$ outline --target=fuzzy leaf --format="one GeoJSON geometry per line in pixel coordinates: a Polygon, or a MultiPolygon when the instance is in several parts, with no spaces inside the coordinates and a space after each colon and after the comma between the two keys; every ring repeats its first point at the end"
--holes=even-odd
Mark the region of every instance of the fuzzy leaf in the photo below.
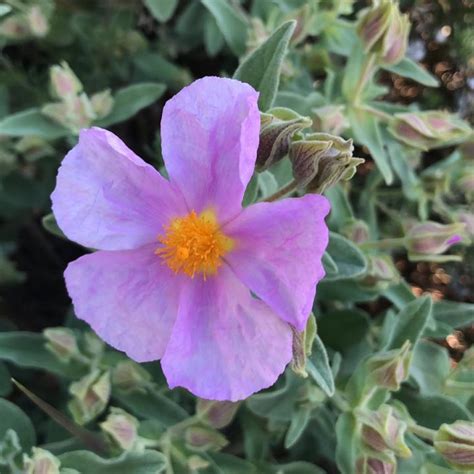
{"type": "Polygon", "coordinates": [[[106,127],[124,121],[133,116],[142,109],[150,105],[160,98],[166,89],[165,84],[155,83],[138,83],[118,90],[114,96],[114,104],[110,113],[105,117],[96,122],[95,124],[102,127],[106,127]]]}
{"type": "Polygon", "coordinates": [[[259,47],[245,58],[234,73],[234,78],[250,84],[260,93],[259,100],[259,108],[263,112],[271,108],[275,99],[279,84],[281,69],[288,45],[296,25],[296,21],[290,21],[283,24],[259,47]]]}
{"type": "Polygon", "coordinates": [[[27,135],[34,135],[46,139],[57,139],[71,134],[69,130],[54,122],[42,114],[39,109],[29,109],[24,111],[12,114],[0,120],[0,134],[16,137],[21,137],[27,135]]]}
{"type": "Polygon", "coordinates": [[[207,8],[214,18],[226,42],[236,56],[240,56],[245,53],[247,36],[247,22],[241,14],[235,10],[231,3],[224,0],[201,0],[205,7],[207,8]]]}

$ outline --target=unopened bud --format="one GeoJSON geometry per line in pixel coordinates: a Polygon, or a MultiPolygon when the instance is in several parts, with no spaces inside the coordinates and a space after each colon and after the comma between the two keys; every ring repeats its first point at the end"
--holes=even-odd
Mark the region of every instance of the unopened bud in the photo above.
{"type": "Polygon", "coordinates": [[[294,178],[297,182],[300,189],[305,189],[309,192],[316,193],[323,193],[326,189],[340,181],[351,179],[355,172],[358,165],[365,160],[352,157],[353,147],[352,140],[346,140],[332,135],[321,133],[314,133],[306,136],[304,140],[298,140],[291,143],[289,153],[290,160],[292,164],[294,178]]]}
{"type": "Polygon", "coordinates": [[[399,390],[401,383],[405,381],[408,377],[412,354],[410,350],[411,343],[407,340],[401,348],[388,351],[371,357],[367,363],[369,377],[372,382],[378,387],[387,389],[391,391],[395,391],[399,390]]]}
{"type": "Polygon", "coordinates": [[[366,273],[360,283],[363,286],[383,290],[396,283],[400,280],[400,274],[395,266],[391,257],[387,255],[367,255],[368,263],[368,268],[366,273]]]}
{"type": "Polygon", "coordinates": [[[291,138],[294,134],[301,130],[311,126],[312,122],[308,117],[301,116],[292,110],[285,108],[275,108],[262,115],[261,122],[260,140],[257,152],[256,166],[259,171],[263,171],[286,156],[288,152],[291,138]]]}
{"type": "Polygon", "coordinates": [[[382,62],[389,65],[398,63],[404,57],[407,47],[408,37],[410,25],[407,15],[402,15],[397,4],[391,0],[380,0],[377,4],[370,8],[361,11],[359,22],[357,30],[360,37],[365,47],[365,53],[376,53],[382,62]]]}
{"type": "Polygon", "coordinates": [[[390,405],[382,405],[377,411],[357,410],[356,415],[361,425],[361,439],[364,445],[375,452],[382,452],[393,453],[398,457],[406,458],[411,456],[411,451],[405,442],[404,438],[407,427],[406,423],[395,416],[395,411],[390,405]]]}
{"type": "Polygon", "coordinates": [[[364,457],[358,459],[356,463],[356,474],[396,474],[396,459],[388,460],[383,460],[375,458],[368,457],[364,457]]]}
{"type": "Polygon", "coordinates": [[[405,239],[405,246],[408,251],[411,260],[415,260],[419,257],[430,255],[438,255],[444,253],[453,245],[457,244],[467,237],[464,223],[458,223],[446,225],[437,223],[432,221],[425,222],[416,224],[411,227],[406,234],[405,239]]]}
{"type": "Polygon", "coordinates": [[[83,128],[90,126],[96,115],[88,98],[84,93],[79,95],[64,99],[64,102],[50,103],[42,107],[41,112],[51,119],[69,129],[74,133],[78,133],[83,128]]]}
{"type": "Polygon", "coordinates": [[[400,13],[398,7],[393,7],[388,27],[384,35],[380,53],[381,61],[387,65],[393,65],[399,63],[405,55],[407,49],[409,32],[410,32],[410,23],[408,17],[408,15],[400,13]]]}
{"type": "Polygon", "coordinates": [[[471,240],[474,240],[474,212],[470,212],[466,210],[462,210],[457,212],[456,216],[458,221],[465,224],[465,230],[471,240]]]}
{"type": "Polygon", "coordinates": [[[41,138],[36,136],[32,136],[28,135],[23,137],[15,144],[14,149],[19,153],[23,155],[26,160],[30,162],[35,161],[54,154],[54,150],[52,146],[45,140],[41,138]]]}
{"type": "Polygon", "coordinates": [[[341,229],[341,233],[345,236],[351,241],[359,244],[365,242],[369,239],[369,228],[365,221],[357,219],[354,219],[349,222],[341,229]]]}
{"type": "Polygon", "coordinates": [[[55,65],[50,68],[50,80],[52,93],[56,98],[64,100],[64,99],[73,97],[82,92],[83,88],[82,84],[78,78],[65,61],[64,61],[59,65],[55,65]]]}
{"type": "Polygon", "coordinates": [[[293,329],[293,342],[292,347],[293,355],[291,363],[291,367],[294,372],[303,377],[307,377],[306,366],[306,361],[308,356],[311,355],[313,343],[316,336],[316,321],[314,316],[311,312],[305,329],[301,333],[293,329]]]}
{"type": "Polygon", "coordinates": [[[315,114],[313,120],[313,128],[317,131],[335,135],[339,135],[350,126],[350,125],[345,115],[345,105],[331,105],[313,109],[311,111],[315,114]]]}
{"type": "Polygon", "coordinates": [[[14,464],[15,460],[19,454],[22,450],[18,436],[17,432],[10,428],[8,428],[0,441],[0,471],[2,466],[14,464]]]}
{"type": "Polygon", "coordinates": [[[101,373],[97,368],[92,372],[70,386],[68,391],[75,397],[69,402],[68,406],[76,422],[82,425],[92,420],[101,413],[106,407],[110,397],[111,388],[110,379],[110,374],[108,371],[101,373]]]}
{"type": "Polygon", "coordinates": [[[33,446],[32,451],[32,456],[30,457],[24,454],[24,468],[23,472],[26,474],[60,474],[60,462],[58,458],[48,451],[33,446]]]}
{"type": "Polygon", "coordinates": [[[459,178],[457,181],[457,185],[459,188],[465,195],[468,200],[474,197],[474,165],[464,167],[461,171],[459,178]]]}
{"type": "Polygon", "coordinates": [[[46,17],[39,5],[33,5],[29,10],[27,15],[27,19],[31,33],[37,37],[41,37],[45,36],[48,32],[49,28],[48,22],[46,17]]]}
{"type": "Polygon", "coordinates": [[[73,331],[67,328],[58,327],[60,328],[49,328],[44,330],[43,334],[47,341],[46,347],[61,360],[65,362],[69,362],[73,358],[79,354],[76,337],[73,331]]]}
{"type": "Polygon", "coordinates": [[[28,23],[25,17],[19,13],[15,15],[10,15],[4,20],[0,23],[0,37],[4,37],[8,39],[17,40],[28,38],[30,35],[30,31],[28,23]]]}
{"type": "Polygon", "coordinates": [[[390,22],[390,18],[392,6],[390,1],[381,1],[379,4],[367,9],[361,10],[359,18],[359,22],[357,27],[357,31],[365,47],[365,52],[369,52],[382,38],[390,22]]]}
{"type": "Polygon", "coordinates": [[[446,146],[459,143],[466,139],[472,132],[469,125],[454,114],[436,111],[427,111],[425,112],[411,112],[395,114],[395,116],[389,124],[389,131],[399,140],[408,145],[425,151],[434,148],[446,146]]]}
{"type": "Polygon", "coordinates": [[[436,434],[434,440],[434,446],[437,452],[442,455],[444,459],[456,469],[460,471],[467,471],[474,470],[474,422],[463,421],[457,421],[451,424],[442,424],[436,434]]]}
{"type": "Polygon", "coordinates": [[[188,448],[197,451],[217,451],[225,447],[228,443],[227,439],[220,433],[210,428],[195,426],[188,427],[185,432],[185,441],[188,448]]]}
{"type": "Polygon", "coordinates": [[[120,408],[116,408],[112,407],[106,420],[100,424],[101,428],[120,449],[126,451],[132,449],[136,444],[138,437],[137,432],[139,424],[137,419],[120,408]]]}
{"type": "Polygon", "coordinates": [[[135,391],[143,391],[150,383],[152,378],[149,372],[136,363],[131,361],[119,362],[112,370],[112,382],[115,387],[128,392],[135,391]]]}
{"type": "Polygon", "coordinates": [[[196,410],[197,416],[212,427],[218,429],[222,428],[230,424],[240,405],[240,402],[219,401],[200,399],[197,400],[196,410]]]}
{"type": "Polygon", "coordinates": [[[188,466],[191,471],[199,471],[199,470],[208,468],[210,464],[209,461],[208,461],[197,455],[193,455],[188,458],[187,462],[188,466]]]}
{"type": "Polygon", "coordinates": [[[105,89],[107,90],[102,91],[91,96],[91,99],[90,99],[92,107],[97,117],[98,118],[102,118],[108,115],[111,111],[113,107],[114,103],[111,93],[110,89],[105,89]]]}
{"type": "Polygon", "coordinates": [[[83,343],[84,351],[89,355],[96,358],[102,355],[105,349],[105,344],[95,333],[91,331],[86,331],[83,336],[83,343]]]}

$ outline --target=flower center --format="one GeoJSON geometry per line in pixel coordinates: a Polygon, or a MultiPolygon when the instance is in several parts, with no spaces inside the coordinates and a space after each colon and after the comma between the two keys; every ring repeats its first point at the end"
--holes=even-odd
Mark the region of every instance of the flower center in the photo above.
{"type": "Polygon", "coordinates": [[[196,273],[201,273],[205,280],[208,275],[215,274],[222,263],[222,257],[234,247],[234,241],[223,233],[220,228],[215,214],[211,209],[197,215],[194,210],[185,216],[173,219],[165,229],[165,233],[159,236],[158,240],[163,246],[156,249],[155,253],[163,259],[171,270],[177,273],[181,272],[193,278],[196,273]]]}

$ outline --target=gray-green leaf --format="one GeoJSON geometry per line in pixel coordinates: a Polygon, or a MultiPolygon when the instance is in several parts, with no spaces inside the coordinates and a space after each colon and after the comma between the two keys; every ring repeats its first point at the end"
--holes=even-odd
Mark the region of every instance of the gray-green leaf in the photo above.
{"type": "Polygon", "coordinates": [[[243,16],[243,15],[236,11],[230,3],[225,0],[200,0],[213,16],[226,42],[236,56],[240,56],[245,53],[247,36],[247,22],[243,16]]]}
{"type": "Polygon", "coordinates": [[[296,21],[290,21],[283,24],[259,47],[243,60],[237,69],[234,74],[234,78],[248,83],[260,92],[259,101],[259,107],[261,111],[265,111],[272,107],[278,89],[282,64],[288,47],[289,42],[296,25],[296,21]]]}
{"type": "Polygon", "coordinates": [[[110,113],[105,117],[96,122],[96,125],[106,127],[116,123],[122,122],[133,116],[142,109],[150,105],[160,98],[166,89],[165,84],[155,83],[138,83],[118,90],[114,97],[114,104],[110,113]]]}
{"type": "Polygon", "coordinates": [[[398,63],[394,65],[390,66],[384,66],[384,70],[385,69],[391,72],[399,75],[413,80],[423,85],[430,87],[439,87],[439,81],[436,77],[431,74],[421,66],[409,58],[405,57],[398,63]]]}

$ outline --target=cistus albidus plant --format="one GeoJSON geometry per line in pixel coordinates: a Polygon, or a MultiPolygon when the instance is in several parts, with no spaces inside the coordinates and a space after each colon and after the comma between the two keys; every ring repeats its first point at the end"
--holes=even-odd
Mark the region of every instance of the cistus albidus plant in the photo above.
{"type": "Polygon", "coordinates": [[[0,4],[1,81],[0,86],[0,304],[0,473],[343,473],[445,474],[473,468],[473,382],[472,327],[474,315],[469,279],[472,268],[473,134],[467,119],[455,112],[449,91],[465,80],[461,46],[430,69],[412,59],[424,22],[432,21],[435,10],[445,8],[439,32],[423,33],[428,52],[468,36],[456,20],[457,10],[448,3],[375,1],[251,0],[72,2],[8,0],[0,4]]]}

